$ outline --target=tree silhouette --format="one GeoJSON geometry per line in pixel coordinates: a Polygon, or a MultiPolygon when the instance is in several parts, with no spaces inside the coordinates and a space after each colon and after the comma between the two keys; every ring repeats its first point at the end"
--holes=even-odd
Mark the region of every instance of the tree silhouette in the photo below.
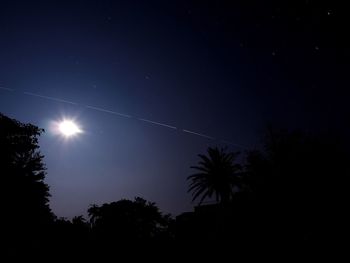
{"type": "Polygon", "coordinates": [[[343,211],[345,197],[343,188],[345,179],[349,173],[348,161],[350,160],[348,151],[339,138],[327,135],[319,135],[304,133],[299,131],[291,132],[284,130],[278,130],[270,128],[265,135],[264,151],[252,151],[247,155],[246,170],[246,182],[259,209],[258,213],[261,217],[260,222],[270,231],[262,235],[269,235],[271,239],[282,240],[291,243],[310,245],[319,242],[324,242],[328,239],[334,238],[336,231],[336,227],[340,225],[340,221],[343,216],[339,216],[343,211]]]}
{"type": "Polygon", "coordinates": [[[240,164],[234,163],[239,153],[228,153],[223,149],[209,147],[207,151],[208,156],[200,154],[198,155],[201,159],[198,164],[199,165],[190,167],[200,172],[188,176],[187,180],[191,181],[188,192],[192,192],[193,200],[194,201],[201,196],[199,204],[201,204],[207,197],[211,198],[215,193],[216,200],[222,204],[227,204],[230,200],[234,192],[234,187],[239,187],[242,168],[240,164]]]}
{"type": "Polygon", "coordinates": [[[119,201],[101,205],[102,206],[93,205],[88,210],[91,225],[97,239],[103,238],[108,240],[112,239],[117,242],[134,241],[157,239],[157,238],[164,237],[164,233],[167,232],[167,229],[170,219],[168,215],[163,215],[159,210],[155,203],[149,202],[142,198],[136,197],[134,201],[123,199],[119,201]]]}
{"type": "MultiPolygon", "coordinates": [[[[4,214],[1,218],[3,227],[8,230],[9,239],[13,240],[16,245],[23,243],[34,237],[37,239],[44,230],[52,221],[54,217],[49,207],[49,189],[48,185],[44,183],[45,174],[45,167],[43,163],[43,155],[39,153],[38,138],[44,130],[37,127],[31,124],[24,124],[0,114],[0,154],[1,196],[4,214]]],[[[35,242],[28,242],[34,245],[35,242]]]]}

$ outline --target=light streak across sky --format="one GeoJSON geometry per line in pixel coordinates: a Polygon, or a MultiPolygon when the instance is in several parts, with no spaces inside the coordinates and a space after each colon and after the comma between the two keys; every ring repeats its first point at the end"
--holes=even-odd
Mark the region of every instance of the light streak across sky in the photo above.
{"type": "MultiPolygon", "coordinates": [[[[226,140],[219,140],[209,135],[202,133],[193,131],[186,129],[179,129],[175,126],[160,122],[141,118],[134,117],[130,115],[118,112],[103,108],[89,105],[79,104],[79,103],[63,99],[44,95],[30,92],[23,92],[17,91],[27,96],[30,96],[48,100],[63,103],[84,107],[88,109],[119,116],[130,119],[135,119],[142,122],[160,126],[161,127],[167,128],[180,131],[189,134],[207,139],[215,141],[219,141],[222,143],[231,145],[239,148],[246,149],[246,147],[237,144],[226,140]]],[[[16,90],[4,87],[0,87],[0,90],[11,92],[17,92],[16,90]]]]}

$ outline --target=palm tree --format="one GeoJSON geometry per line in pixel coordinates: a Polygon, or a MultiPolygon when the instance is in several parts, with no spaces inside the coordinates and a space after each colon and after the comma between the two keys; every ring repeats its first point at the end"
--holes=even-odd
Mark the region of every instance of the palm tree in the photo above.
{"type": "Polygon", "coordinates": [[[211,198],[215,193],[216,201],[222,204],[227,204],[231,199],[235,187],[239,187],[240,183],[240,177],[242,168],[240,164],[236,164],[235,161],[239,153],[227,153],[225,149],[213,148],[209,147],[207,151],[208,156],[200,154],[198,155],[201,159],[198,164],[198,166],[192,166],[191,168],[195,169],[199,172],[188,176],[187,180],[191,181],[188,192],[192,192],[193,200],[194,201],[199,197],[201,197],[199,204],[200,205],[205,198],[211,198]]]}
{"type": "Polygon", "coordinates": [[[94,204],[90,206],[88,210],[88,214],[90,218],[90,224],[93,226],[95,226],[97,220],[100,218],[101,214],[101,208],[95,204],[94,204]]]}

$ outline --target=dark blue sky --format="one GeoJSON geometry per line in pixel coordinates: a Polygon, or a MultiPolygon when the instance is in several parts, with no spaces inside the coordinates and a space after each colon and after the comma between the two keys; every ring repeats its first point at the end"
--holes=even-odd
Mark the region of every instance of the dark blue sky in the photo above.
{"type": "MultiPolygon", "coordinates": [[[[0,1],[0,112],[24,122],[30,122],[46,129],[40,141],[48,172],[46,181],[50,186],[52,210],[59,216],[72,216],[85,213],[90,204],[107,202],[140,196],[157,203],[163,211],[175,214],[192,208],[191,197],[187,192],[186,178],[191,172],[190,166],[197,163],[197,153],[204,153],[208,146],[223,145],[223,139],[252,149],[259,144],[265,125],[269,122],[279,127],[298,128],[305,130],[334,131],[344,130],[344,120],[349,111],[346,105],[346,69],[349,59],[349,52],[342,9],[333,3],[316,3],[319,1],[292,1],[282,5],[275,1],[179,1],[0,1]],[[63,118],[75,118],[85,131],[79,137],[65,141],[53,134],[49,128],[50,123],[63,118]],[[131,115],[127,118],[85,107],[90,106],[131,115]],[[28,93],[71,101],[77,105],[45,99],[28,93]],[[139,120],[141,118],[177,127],[173,129],[139,120]],[[187,130],[212,136],[216,141],[182,131],[187,130]]],[[[229,150],[244,150],[230,144],[229,150]]]]}

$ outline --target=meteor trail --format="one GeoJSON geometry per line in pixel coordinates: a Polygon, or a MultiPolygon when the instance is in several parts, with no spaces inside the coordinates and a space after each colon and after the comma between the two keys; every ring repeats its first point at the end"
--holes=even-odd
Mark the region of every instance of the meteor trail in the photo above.
{"type": "Polygon", "coordinates": [[[44,96],[39,94],[28,92],[22,92],[26,95],[33,96],[46,99],[55,101],[60,102],[66,103],[74,105],[78,105],[78,103],[73,102],[66,100],[56,98],[47,96],[44,96]]]}
{"type": "Polygon", "coordinates": [[[86,105],[86,109],[87,108],[99,111],[113,114],[121,116],[127,118],[132,118],[132,116],[120,113],[117,112],[104,109],[92,106],[86,105]]]}
{"type": "Polygon", "coordinates": [[[169,125],[153,121],[145,119],[139,118],[138,119],[138,120],[154,124],[162,126],[173,129],[177,129],[176,127],[169,125]]]}
{"type": "Polygon", "coordinates": [[[199,133],[183,129],[182,131],[186,133],[188,133],[199,136],[213,140],[215,140],[215,139],[214,137],[199,133]]]}
{"type": "MultiPolygon", "coordinates": [[[[192,131],[185,129],[178,129],[177,127],[163,123],[158,122],[142,118],[134,118],[133,116],[106,109],[88,105],[81,104],[71,101],[53,97],[43,95],[35,93],[29,92],[22,92],[24,95],[36,97],[53,101],[84,107],[88,109],[111,114],[126,118],[132,119],[133,118],[139,121],[145,122],[164,127],[175,130],[178,130],[183,132],[189,134],[197,136],[211,140],[219,141],[221,143],[229,144],[233,146],[238,147],[243,149],[247,149],[248,148],[231,142],[230,141],[220,140],[218,140],[211,136],[201,133],[192,131]]],[[[8,88],[2,87],[0,87],[1,90],[8,91],[16,91],[16,90],[8,88]]]]}

